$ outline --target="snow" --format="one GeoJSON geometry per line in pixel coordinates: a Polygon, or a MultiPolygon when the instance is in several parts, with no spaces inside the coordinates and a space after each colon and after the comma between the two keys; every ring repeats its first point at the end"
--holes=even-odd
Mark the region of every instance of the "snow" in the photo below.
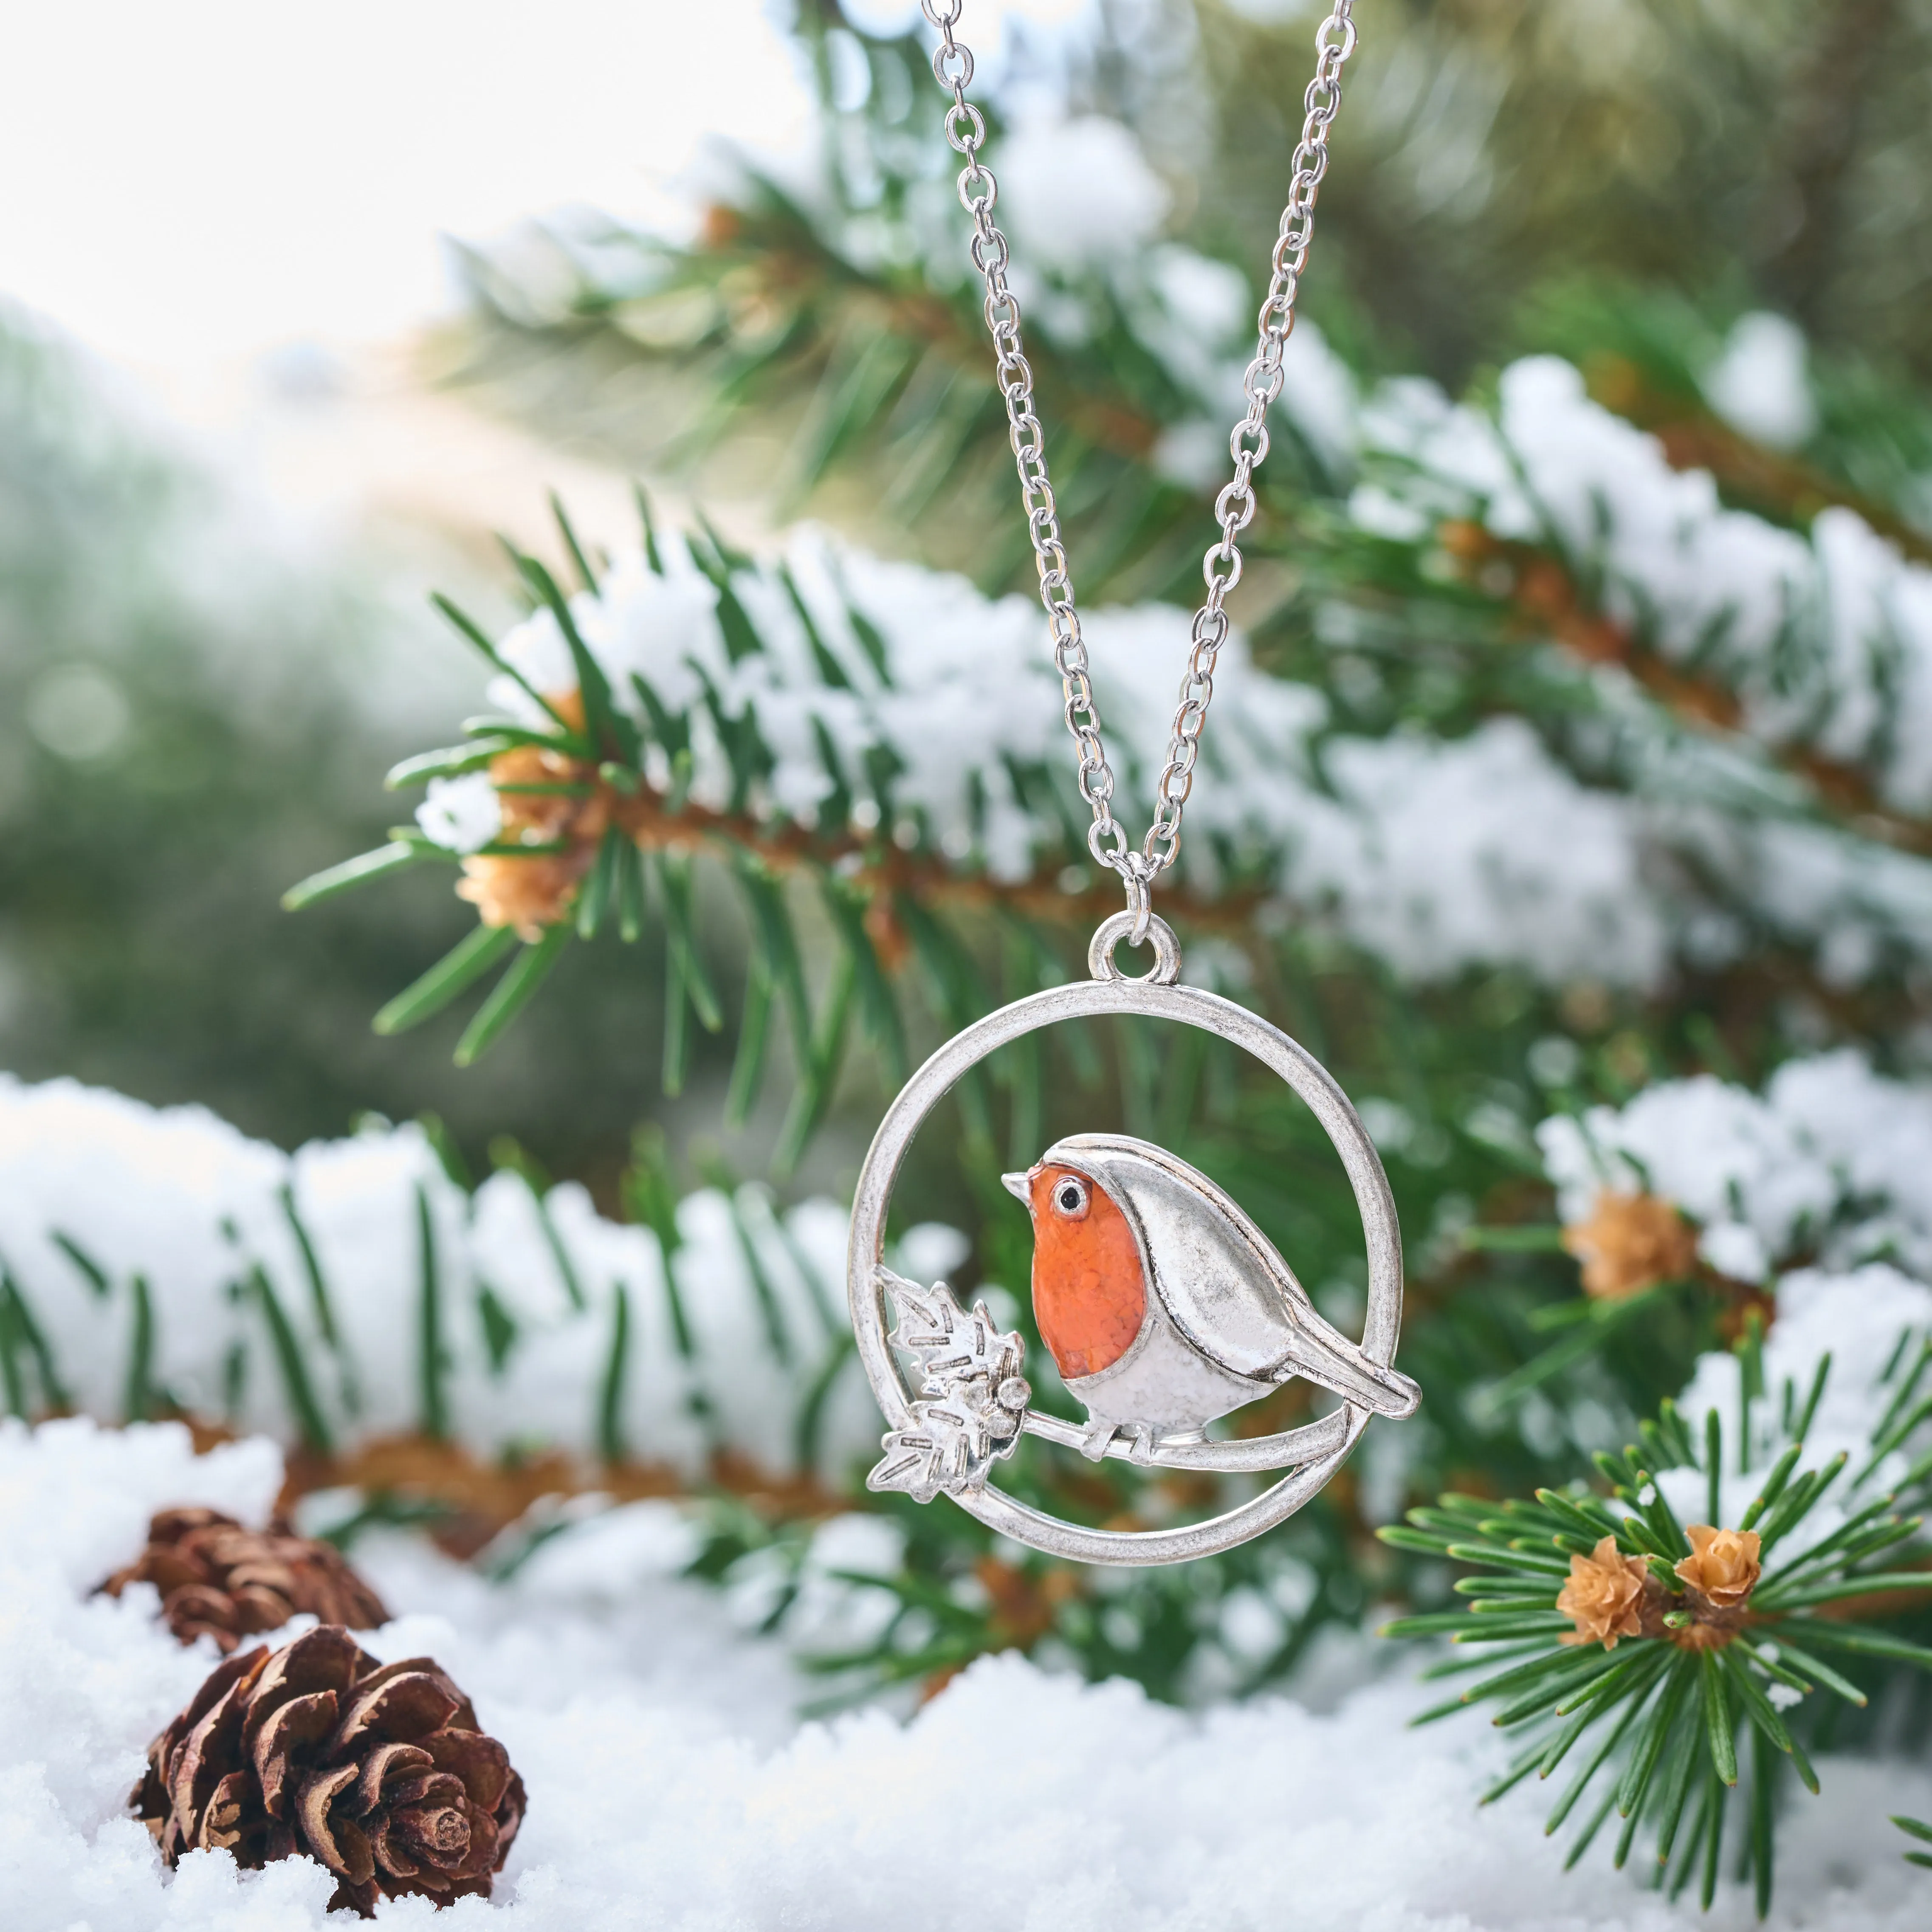
{"type": "MultiPolygon", "coordinates": [[[[817,1724],[797,1718],[808,1684],[776,1645],[737,1628],[718,1595],[675,1574],[687,1549],[670,1505],[636,1504],[554,1538],[509,1582],[496,1585],[397,1534],[358,1549],[397,1619],[362,1640],[380,1657],[433,1654],[470,1694],[530,1786],[531,1808],[495,1896],[439,1917],[420,1899],[382,1907],[379,1923],[574,1932],[779,1924],[848,1932],[977,1932],[988,1912],[1039,1932],[1186,1932],[1192,1928],[1375,1932],[1742,1932],[1754,1922],[1748,1897],[1727,1886],[1713,1915],[1668,1906],[1598,1858],[1570,1878],[1541,1826],[1549,1794],[1530,1792],[1479,1811],[1473,1795],[1503,1755],[1496,1733],[1476,1722],[1406,1730],[1422,1688],[1388,1681],[1319,1715],[1284,1697],[1190,1714],[1154,1704],[1126,1683],[1088,1686],[1010,1654],[979,1662],[908,1719],[876,1708],[817,1724]]],[[[12,1932],[292,1932],[322,1927],[330,1880],[307,1861],[238,1875],[226,1853],[195,1854],[170,1875],[122,1808],[148,1738],[189,1699],[214,1654],[178,1648],[156,1620],[152,1592],[89,1598],[98,1576],[133,1554],[152,1504],[191,1497],[259,1516],[277,1472],[269,1446],[245,1442],[197,1461],[176,1425],[109,1432],[75,1421],[0,1429],[0,1879],[12,1932]]],[[[1821,1799],[1796,1798],[1781,1838],[1777,1932],[1905,1932],[1923,1923],[1924,1889],[1886,1814],[1932,1807],[1932,1779],[1922,1768],[1825,1758],[1821,1799]]]]}
{"type": "Polygon", "coordinates": [[[1702,380],[1705,396],[1714,410],[1740,433],[1778,449],[1792,448],[1806,442],[1816,428],[1817,411],[1808,383],[1807,344],[1802,331],[1788,319],[1769,312],[1754,310],[1741,316],[1730,331],[1722,352],[1702,380]]]}
{"type": "Polygon", "coordinates": [[[1214,488],[1232,472],[1228,436],[1223,424],[1205,416],[1188,418],[1162,428],[1148,459],[1153,470],[1161,478],[1202,494],[1214,488]]]}
{"type": "MultiPolygon", "coordinates": [[[[1894,1389],[1880,1385],[1906,1337],[1932,1336],[1932,1088],[1881,1077],[1850,1049],[1786,1063],[1760,1095],[1708,1075],[1652,1084],[1619,1109],[1602,1106],[1544,1121],[1536,1136],[1565,1222],[1587,1217],[1600,1192],[1648,1191],[1673,1202],[1700,1223],[1701,1256],[1721,1273],[1775,1288],[1776,1316],[1762,1347],[1765,1400],[1753,1406],[1748,1473],[1734,1465],[1742,1412],[1741,1362],[1727,1350],[1704,1355],[1678,1402],[1695,1439],[1701,1440],[1704,1415],[1714,1410],[1727,1433],[1724,1521],[1736,1522],[1780,1448],[1787,1385],[1793,1404],[1803,1403],[1826,1356],[1832,1363],[1801,1464],[1814,1470],[1844,1451],[1853,1474],[1794,1532],[1793,1555],[1831,1533],[1853,1495],[1860,1503],[1898,1480],[1927,1444],[1924,1428],[1892,1451],[1858,1487],[1876,1420],[1890,1406],[1894,1389]]],[[[1672,1507],[1701,1520],[1708,1513],[1702,1474],[1680,1468],[1659,1478],[1672,1507]]]]}
{"type": "Polygon", "coordinates": [[[1727,907],[1654,883],[1631,898],[1670,928],[1670,951],[1711,963],[1737,950],[1733,908],[1782,939],[1810,948],[1822,976],[1838,987],[1862,984],[1902,952],[1920,962],[1932,956],[1932,869],[1922,858],[1805,817],[1804,796],[1775,760],[1802,747],[1862,774],[1886,806],[1915,814],[1932,806],[1932,569],[1907,561],[1850,509],[1828,508],[1802,532],[1724,506],[1708,472],[1672,470],[1656,440],[1588,399],[1580,372],[1557,358],[1520,360],[1502,371],[1492,416],[1414,377],[1385,382],[1360,406],[1357,442],[1364,474],[1349,496],[1350,515],[1365,534],[1414,544],[1445,518],[1474,518],[1499,539],[1555,550],[1580,585],[1585,603],[1628,628],[1640,644],[1735,693],[1741,713],[1735,733],[1688,729],[1607,670],[1578,691],[1598,712],[1570,748],[1600,763],[1612,732],[1630,844],[1649,880],[1689,871],[1726,881],[1727,907]]]}
{"type": "Polygon", "coordinates": [[[426,798],[414,814],[417,824],[426,836],[444,848],[461,854],[473,853],[498,837],[502,829],[502,815],[499,796],[488,774],[479,771],[453,778],[433,778],[428,782],[426,798]]]}
{"type": "MultiPolygon", "coordinates": [[[[1809,1268],[1790,1274],[1778,1286],[1777,1316],[1763,1347],[1766,1400],[1754,1402],[1750,1417],[1750,1467],[1740,1471],[1734,1459],[1743,1425],[1742,1370],[1738,1358],[1726,1350],[1703,1356],[1678,1403],[1694,1440],[1702,1441],[1706,1414],[1715,1412],[1724,1430],[1727,1454],[1720,1486],[1720,1522],[1734,1525],[1760,1490],[1766,1470],[1788,1444],[1783,1424],[1787,1387],[1795,1407],[1804,1403],[1826,1357],[1831,1363],[1818,1408],[1804,1436],[1799,1469],[1819,1471],[1842,1452],[1849,1469],[1780,1544],[1780,1562],[1798,1557],[1837,1530],[1850,1514],[1900,1484],[1928,1441],[1922,1427],[1870,1467],[1873,1429],[1896,1388],[1880,1384],[1899,1353],[1900,1339],[1932,1332],[1932,1288],[1882,1263],[1841,1273],[1809,1268]]],[[[1709,1513],[1707,1475],[1688,1466],[1665,1472],[1657,1480],[1681,1521],[1706,1520],[1709,1513]]]]}
{"type": "MultiPolygon", "coordinates": [[[[595,598],[579,593],[571,605],[578,628],[623,707],[635,714],[640,708],[632,682],[634,674],[649,676],[662,701],[674,711],[686,710],[702,698],[705,680],[729,676],[730,665],[717,613],[718,590],[698,568],[682,542],[670,542],[661,552],[667,568],[661,573],[650,569],[640,551],[630,551],[614,562],[595,598]]],[[[515,628],[499,646],[505,662],[536,692],[548,696],[574,690],[578,682],[570,651],[553,614],[544,608],[515,628]]],[[[551,718],[514,680],[493,682],[489,698],[532,729],[549,729],[551,718]]]]}
{"type": "MultiPolygon", "coordinates": [[[[1772,930],[1792,940],[1814,941],[1820,975],[1830,985],[1845,988],[1861,983],[1892,953],[1906,950],[1916,962],[1932,957],[1932,868],[1921,857],[1825,826],[1772,820],[1708,839],[1704,850],[1747,884],[1746,895],[1772,930]]],[[[1694,850],[1700,842],[1693,838],[1685,842],[1694,850]]]]}
{"type": "Polygon", "coordinates": [[[999,217],[1022,256],[1058,271],[1095,266],[1134,251],[1150,239],[1167,213],[1169,195],[1130,129],[1108,116],[1087,115],[1024,120],[988,154],[999,185],[999,217]]]}
{"type": "Polygon", "coordinates": [[[1578,787],[1520,719],[1490,720],[1460,741],[1413,735],[1330,742],[1324,762],[1342,806],[1309,846],[1296,882],[1338,896],[1348,932],[1412,979],[1438,979],[1472,965],[1516,964],[1551,982],[1587,975],[1612,984],[1647,986],[1662,975],[1670,943],[1663,916],[1642,876],[1642,827],[1627,799],[1578,787]]]}
{"type": "Polygon", "coordinates": [[[1821,1265],[1843,1270],[1882,1258],[1932,1278],[1932,1088],[1880,1076],[1855,1048],[1789,1061],[1774,1074],[1762,1096],[1708,1075],[1650,1085],[1619,1110],[1602,1106],[1544,1122],[1538,1136],[1546,1170],[1558,1190],[1558,1213],[1567,1222],[1585,1219],[1598,1191],[1652,1191],[1675,1202],[1702,1225],[1702,1250],[1714,1267],[1726,1268],[1726,1257],[1755,1262],[1738,1271],[1750,1280],[1814,1252],[1821,1265]]]}
{"type": "Polygon", "coordinates": [[[1182,244],[1168,243],[1150,250],[1144,258],[1148,281],[1168,315],[1194,341],[1210,346],[1225,344],[1253,332],[1253,304],[1246,276],[1232,265],[1208,258],[1182,244]]]}
{"type": "Polygon", "coordinates": [[[278,1150],[249,1139],[202,1108],[157,1111],[112,1093],[59,1081],[34,1089],[0,1075],[0,1260],[50,1342],[65,1399],[88,1412],[116,1414],[126,1382],[128,1283],[144,1276],[152,1304],[168,1311],[158,1332],[156,1376],[192,1408],[220,1407],[220,1365],[236,1315],[226,1289],[236,1272],[236,1244],[268,1231],[286,1163],[278,1150]],[[122,1292],[100,1294],[54,1236],[76,1240],[122,1292]]]}
{"type": "MultiPolygon", "coordinates": [[[[1437,1932],[1744,1932],[1750,1901],[1728,1889],[1708,1921],[1591,1863],[1565,1879],[1534,1790],[1478,1810],[1502,1741],[1478,1723],[1405,1728],[1426,1695],[1406,1672],[1346,1690],[1330,1709],[1276,1697],[1180,1711],[1009,1654],[982,1660],[916,1712],[874,1707],[820,1724],[800,1714],[825,1683],[808,1666],[874,1642],[893,1616],[904,1532],[880,1515],[838,1514],[812,1528],[801,1559],[775,1546],[739,1563],[722,1589],[687,1580],[699,1530],[682,1505],[550,1498],[467,1568],[400,1531],[370,1534],[356,1556],[397,1616],[366,1641],[380,1657],[433,1654],[468,1692],[530,1785],[532,1808],[493,1903],[466,1902],[449,1922],[574,1932],[586,1927],[977,1928],[988,1907],[976,1863],[992,1860],[1001,1912],[1026,1926],[1437,1932]],[[784,1641],[760,1633],[795,1580],[784,1641]]],[[[157,1110],[62,1081],[36,1088],[0,1082],[0,1252],[85,1406],[114,1414],[128,1377],[128,1280],[143,1274],[168,1386],[215,1390],[226,1349],[260,1346],[224,1284],[259,1258],[312,1357],[325,1360],[281,1190],[316,1250],[341,1347],[316,1397],[344,1433],[408,1426],[419,1396],[423,1227],[444,1293],[452,1426],[479,1451],[546,1441],[589,1450],[620,1286],[640,1342],[620,1412],[634,1447],[691,1471],[716,1439],[778,1468],[796,1466],[796,1366],[843,1328],[820,1294],[840,1267],[845,1216],[828,1201],[779,1212],[762,1194],[708,1191],[683,1203],[674,1270],[700,1347],[686,1363],[670,1335],[663,1255],[645,1231],[605,1222],[584,1192],[499,1172],[470,1198],[446,1179],[416,1129],[388,1128],[281,1156],[196,1109],[157,1110]],[[470,1318],[485,1282],[518,1333],[494,1378],[470,1318]],[[48,1237],[58,1227],[100,1265],[104,1295],[48,1237]]],[[[238,1876],[225,1854],[197,1855],[170,1876],[122,1809],[147,1739],[186,1701],[214,1656],[175,1646],[144,1586],[113,1600],[88,1593],[135,1552],[156,1507],[200,1502],[260,1522],[280,1486],[280,1450],[258,1433],[197,1458],[178,1424],[110,1430],[82,1416],[40,1426],[0,1423],[0,1874],[10,1932],[295,1931],[320,1925],[330,1882],[307,1864],[238,1876]]],[[[1599,1185],[1650,1185],[1707,1220],[1706,1238],[1756,1242],[1778,1298],[1754,1436],[1761,1460],[1786,1382],[1802,1391],[1828,1350],[1834,1368],[1808,1438],[1808,1462],[1868,1442],[1898,1335],[1932,1330],[1932,1289],[1905,1271],[1932,1258],[1932,1092],[1883,1078],[1843,1052],[1788,1064],[1758,1096],[1708,1078],[1659,1084],[1624,1106],[1545,1123],[1539,1139],[1568,1214],[1586,1210],[1599,1185]]],[[[1932,1806],[1926,1768],[1826,1758],[1822,1799],[1796,1798],[1781,1838],[1777,1932],[1903,1932],[1923,1922],[1924,1892],[1886,1819],[1932,1806]]],[[[1228,1656],[1270,1652],[1299,1602],[1294,1565],[1215,1606],[1228,1656]]],[[[1701,1360],[1682,1400],[1688,1420],[1739,1412],[1738,1360],[1724,1352],[1701,1360]]],[[[931,1223],[908,1232],[896,1259],[922,1276],[955,1265],[962,1238],[931,1223]]],[[[826,1438],[860,1451],[880,1425],[856,1383],[826,1438]]],[[[238,1419],[292,1437],[292,1412],[258,1376],[238,1419]]],[[[1679,1471],[1661,1479],[1674,1507],[1701,1516],[1702,1478],[1679,1471]]],[[[1756,1478],[1726,1475],[1724,1514],[1741,1509],[1756,1478]]],[[[420,1900],[384,1910],[388,1922],[428,1924],[420,1900]]],[[[1311,1701],[1327,1682],[1318,1661],[1297,1682],[1311,1701]]],[[[1838,1520],[1828,1502],[1793,1551],[1838,1520]]]]}
{"type": "MultiPolygon", "coordinates": [[[[1363,407],[1360,432],[1376,488],[1354,499],[1364,528],[1394,534],[1402,510],[1424,520],[1474,514],[1498,538],[1555,546],[1596,593],[1590,600],[1666,657],[1719,677],[1742,700],[1743,732],[1767,747],[1799,742],[1870,772],[1884,802],[1901,811],[1922,812],[1932,796],[1932,569],[1908,561],[1851,509],[1828,508],[1802,533],[1724,506],[1708,472],[1672,470],[1656,440],[1588,399],[1580,371],[1557,357],[1537,356],[1510,364],[1502,374],[1494,420],[1414,377],[1385,384],[1363,407]]],[[[1754,364],[1753,382],[1769,383],[1765,368],[1754,364]]]]}
{"type": "MultiPolygon", "coordinates": [[[[284,1324],[308,1368],[308,1402],[337,1447],[422,1426],[434,1389],[456,1441],[488,1456],[536,1440],[586,1457],[602,1454],[604,1395],[620,1334],[626,1343],[614,1418],[620,1447],[633,1458],[694,1474],[717,1448],[735,1448],[775,1475],[808,1468],[835,1478],[875,1449],[878,1423],[862,1376],[844,1352],[844,1210],[821,1198],[778,1211],[760,1189],[700,1190],[679,1205],[680,1248],[670,1267],[695,1347],[688,1359],[676,1339],[664,1257],[652,1232],[606,1220],[574,1183],[538,1197],[518,1174],[500,1172],[470,1196],[448,1179],[419,1127],[387,1126],[285,1154],[194,1107],[159,1109],[67,1079],[32,1086],[0,1075],[0,1262],[49,1351],[55,1386],[44,1386],[32,1353],[8,1336],[8,1369],[34,1408],[68,1406],[109,1420],[125,1416],[146,1292],[152,1389],[192,1412],[292,1442],[302,1430],[302,1403],[282,1370],[274,1330],[284,1324]],[[806,1394],[821,1372],[833,1377],[813,1442],[803,1439],[806,1394]],[[514,1328],[499,1360],[485,1318],[486,1295],[514,1328]],[[424,1323],[434,1316],[440,1373],[425,1373],[424,1323]],[[299,1238],[306,1237],[322,1286],[319,1298],[299,1238]],[[104,1278],[98,1288],[61,1237],[104,1278]]],[[[914,1230],[925,1257],[959,1251],[954,1231],[914,1230]]]]}
{"type": "MultiPolygon", "coordinates": [[[[1886,1264],[1876,1263],[1844,1272],[1810,1268],[1792,1272],[1778,1286],[1778,1318],[1764,1342],[1763,1364],[1766,1387],[1775,1394],[1788,1380],[1803,1396],[1827,1354],[1833,1364],[1808,1436],[1804,1467],[1815,1466],[1842,1450],[1855,1459],[1869,1445],[1876,1418],[1888,1406],[1889,1395],[1878,1394],[1881,1377],[1895,1362],[1900,1336],[1932,1330],[1932,1288],[1886,1264]]],[[[1691,1416],[1713,1406],[1731,1418],[1736,1414],[1737,1358],[1724,1351],[1702,1358],[1679,1404],[1691,1416]]]]}
{"type": "MultiPolygon", "coordinates": [[[[573,617],[622,709],[650,722],[633,679],[642,679],[690,735],[692,799],[712,810],[731,806],[738,786],[717,720],[752,718],[769,758],[749,803],[814,825],[836,801],[860,825],[881,820],[946,863],[1016,881],[1061,847],[1065,820],[1043,802],[1049,788],[1071,790],[1058,686],[1036,604],[1018,596],[988,600],[963,578],[878,559],[809,527],[732,583],[762,646],[731,661],[714,610],[715,593],[679,539],[661,539],[662,578],[636,553],[617,558],[599,592],[573,599],[573,617]],[[649,584],[700,586],[662,595],[649,584]]],[[[1585,974],[1618,984],[1654,984],[1672,950],[1665,910],[1645,878],[1646,822],[1627,799],[1580,784],[1520,722],[1491,720],[1459,740],[1328,736],[1328,706],[1318,690],[1259,671],[1238,632],[1223,646],[1180,862],[1185,876],[1210,892],[1235,867],[1292,902],[1328,910],[1352,938],[1413,979],[1441,979],[1476,964],[1514,964],[1552,982],[1585,974]]],[[[1178,675],[1190,650],[1190,615],[1168,605],[1095,608],[1082,620],[1108,744],[1123,784],[1144,796],[1166,758],[1178,675]]],[[[503,658],[548,697],[575,688],[575,672],[554,619],[544,611],[519,625],[502,643],[503,658]]],[[[536,702],[511,680],[499,680],[492,696],[526,722],[541,722],[536,702]]]]}

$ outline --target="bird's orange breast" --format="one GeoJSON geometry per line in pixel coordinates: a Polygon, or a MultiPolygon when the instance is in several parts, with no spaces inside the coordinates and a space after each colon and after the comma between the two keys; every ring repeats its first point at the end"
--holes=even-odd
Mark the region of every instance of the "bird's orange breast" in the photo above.
{"type": "Polygon", "coordinates": [[[1034,1237],[1032,1299],[1040,1333],[1062,1376],[1070,1378],[1096,1373],[1120,1359],[1138,1335],[1146,1311],[1146,1288],[1138,1243],[1124,1212],[1098,1185],[1090,1185],[1087,1210],[1078,1220],[1066,1220],[1052,1206],[1053,1187],[1071,1171],[1058,1166],[1041,1166],[1029,1178],[1034,1237]]]}

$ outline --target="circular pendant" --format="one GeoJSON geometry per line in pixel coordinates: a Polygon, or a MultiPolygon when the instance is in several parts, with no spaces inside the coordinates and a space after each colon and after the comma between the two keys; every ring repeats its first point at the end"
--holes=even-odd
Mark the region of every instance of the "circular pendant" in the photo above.
{"type": "Polygon", "coordinates": [[[908,1492],[923,1502],[944,1492],[994,1530],[1049,1554],[1102,1564],[1180,1562],[1228,1549],[1282,1522],[1317,1492],[1345,1459],[1372,1415],[1406,1416],[1420,1400],[1414,1383],[1393,1370],[1403,1294],[1400,1235],[1393,1198],[1378,1154],[1348,1100],[1323,1066],[1282,1031],[1220,994],[1178,984],[1179,946],[1164,921],[1148,921],[1156,964],[1145,979],[1122,976],[1112,956],[1133,923],[1124,912],[1102,923],[1089,950],[1091,979],[1044,990],[991,1013],[943,1045],[913,1076],[883,1118],[858,1179],[848,1249],[848,1291],[858,1353],[889,1425],[868,1487],[908,1492]],[[906,1151],[929,1112],[967,1071],[1001,1046],[1066,1018],[1139,1014],[1198,1028],[1242,1048],[1282,1078],[1313,1112],[1343,1162],[1365,1228],[1368,1309],[1359,1345],[1328,1324],[1267,1237],[1213,1181],[1161,1148],[1122,1135],[1076,1135],[1054,1143],[1030,1170],[1003,1178],[1029,1210],[1034,1234],[1034,1304],[1041,1335],[1066,1387],[1088,1412],[1084,1427],[1034,1408],[1024,1336],[999,1330],[982,1304],[964,1310],[945,1285],[908,1282],[883,1262],[888,1208],[906,1151]],[[1216,1472],[1286,1472],[1264,1492],[1214,1518],[1190,1525],[1129,1532],[1088,1528],[1046,1514],[998,1490],[991,1477],[1026,1434],[1144,1466],[1216,1472]],[[1312,1424],[1272,1436],[1214,1440],[1206,1426],[1298,1377],[1335,1392],[1342,1405],[1312,1424]]]}

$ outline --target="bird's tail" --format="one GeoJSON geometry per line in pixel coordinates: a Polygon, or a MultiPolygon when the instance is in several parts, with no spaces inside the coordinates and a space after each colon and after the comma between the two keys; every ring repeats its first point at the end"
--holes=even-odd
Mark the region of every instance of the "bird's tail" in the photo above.
{"type": "Polygon", "coordinates": [[[1299,1325],[1292,1354],[1278,1372],[1280,1380],[1300,1375],[1380,1415],[1400,1419],[1413,1413],[1420,1404],[1420,1390],[1414,1382],[1397,1371],[1371,1361],[1354,1345],[1333,1330],[1316,1334],[1299,1325]]]}

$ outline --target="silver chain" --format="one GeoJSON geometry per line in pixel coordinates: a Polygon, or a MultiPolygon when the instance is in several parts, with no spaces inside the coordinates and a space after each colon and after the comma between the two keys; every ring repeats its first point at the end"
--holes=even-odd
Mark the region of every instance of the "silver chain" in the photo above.
{"type": "Polygon", "coordinates": [[[1034,408],[1032,371],[1022,348],[1020,307],[1008,284],[1009,243],[992,217],[998,195],[996,178],[979,157],[986,128],[965,92],[974,76],[973,55],[954,35],[964,0],[922,0],[922,11],[941,38],[932,62],[935,77],[953,98],[944,122],[950,145],[966,159],[956,191],[974,226],[970,256],[985,284],[984,314],[995,347],[997,369],[1064,700],[1064,718],[1077,747],[1079,788],[1094,815],[1088,842],[1094,860],[1123,878],[1137,944],[1148,932],[1152,883],[1179,853],[1181,823],[1213,689],[1216,660],[1230,630],[1224,600],[1240,580],[1244,562],[1235,539],[1255,514],[1252,473],[1268,452],[1266,412],[1283,386],[1282,350],[1294,326],[1295,300],[1312,238],[1315,203],[1328,164],[1329,130],[1340,105],[1340,70],[1357,44],[1352,0],[1336,0],[1316,32],[1317,69],[1304,96],[1305,121],[1271,261],[1270,288],[1258,315],[1258,348],[1243,379],[1249,407],[1229,438],[1234,476],[1216,500],[1220,538],[1203,557],[1206,596],[1192,620],[1191,646],[1150,827],[1137,849],[1111,809],[1115,780],[1103,746],[1089,664],[1048,472],[1043,434],[1034,408]]]}

